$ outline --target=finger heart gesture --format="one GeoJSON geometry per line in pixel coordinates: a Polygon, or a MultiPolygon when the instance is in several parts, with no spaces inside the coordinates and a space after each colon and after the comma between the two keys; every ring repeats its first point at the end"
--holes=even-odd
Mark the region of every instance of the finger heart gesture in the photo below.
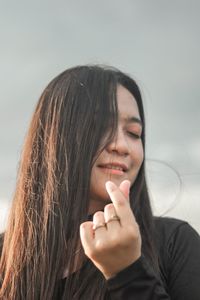
{"type": "Polygon", "coordinates": [[[89,258],[102,273],[106,279],[108,279],[114,276],[119,272],[137,260],[141,255],[141,238],[139,228],[129,204],[129,196],[130,182],[125,179],[118,188],[113,182],[106,182],[106,189],[111,199],[112,203],[105,206],[104,212],[100,211],[96,212],[93,217],[93,222],[85,222],[80,225],[80,232],[81,240],[85,253],[89,258]]]}

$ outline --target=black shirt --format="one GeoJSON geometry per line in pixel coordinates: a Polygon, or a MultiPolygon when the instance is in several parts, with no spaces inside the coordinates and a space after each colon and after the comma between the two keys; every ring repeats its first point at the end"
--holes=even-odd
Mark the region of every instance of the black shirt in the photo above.
{"type": "MultiPolygon", "coordinates": [[[[155,273],[153,269],[148,263],[144,256],[141,256],[138,260],[128,267],[120,272],[114,277],[107,281],[107,295],[106,299],[119,300],[170,300],[200,300],[200,238],[197,232],[186,222],[170,218],[159,218],[155,218],[156,232],[156,244],[159,255],[160,273],[161,271],[160,277],[155,273]]],[[[64,279],[60,283],[59,296],[58,293],[56,299],[61,299],[62,291],[62,287],[64,287],[64,279]]],[[[94,299],[86,299],[90,300],[94,299]]]]}
{"type": "MultiPolygon", "coordinates": [[[[170,218],[157,218],[155,220],[155,226],[156,230],[155,235],[156,245],[159,256],[160,275],[159,277],[148,262],[143,255],[138,260],[128,267],[120,272],[114,277],[106,281],[106,289],[107,287],[106,299],[117,300],[175,300],[200,300],[200,237],[196,231],[186,222],[170,218]]],[[[65,285],[65,279],[63,279],[58,281],[55,290],[55,295],[52,300],[58,300],[62,299],[63,290],[65,285]]],[[[80,297],[81,300],[95,300],[87,298],[80,297]]],[[[0,239],[0,249],[1,245],[2,239],[0,239]]]]}

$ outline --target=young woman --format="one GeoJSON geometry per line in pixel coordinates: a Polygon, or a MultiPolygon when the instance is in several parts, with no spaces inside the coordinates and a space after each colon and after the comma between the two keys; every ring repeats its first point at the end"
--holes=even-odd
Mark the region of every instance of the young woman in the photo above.
{"type": "Polygon", "coordinates": [[[200,293],[200,237],[186,222],[168,218],[153,218],[145,178],[145,121],[140,91],[135,81],[128,76],[113,68],[98,66],[79,66],[67,70],[55,78],[46,88],[40,98],[33,116],[22,154],[15,194],[7,228],[1,239],[0,282],[0,299],[18,300],[81,299],[157,299],[198,300],[200,293]]]}

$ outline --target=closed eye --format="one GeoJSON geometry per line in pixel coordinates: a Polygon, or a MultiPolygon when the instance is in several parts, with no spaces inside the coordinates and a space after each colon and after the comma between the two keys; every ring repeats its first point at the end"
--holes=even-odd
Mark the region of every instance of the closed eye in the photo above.
{"type": "Polygon", "coordinates": [[[135,139],[138,139],[142,137],[140,135],[133,132],[130,132],[129,130],[128,134],[129,136],[135,139]]]}

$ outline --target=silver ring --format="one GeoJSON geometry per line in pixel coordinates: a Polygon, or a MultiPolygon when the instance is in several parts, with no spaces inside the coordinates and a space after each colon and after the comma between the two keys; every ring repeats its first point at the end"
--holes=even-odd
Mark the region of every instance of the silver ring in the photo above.
{"type": "Polygon", "coordinates": [[[95,231],[100,228],[102,227],[106,227],[106,223],[100,223],[98,224],[94,224],[93,227],[94,232],[95,231]]]}
{"type": "Polygon", "coordinates": [[[112,215],[110,219],[107,219],[109,220],[105,223],[108,223],[114,221],[120,221],[120,220],[119,216],[115,215],[113,215],[113,217],[112,215]]]}

